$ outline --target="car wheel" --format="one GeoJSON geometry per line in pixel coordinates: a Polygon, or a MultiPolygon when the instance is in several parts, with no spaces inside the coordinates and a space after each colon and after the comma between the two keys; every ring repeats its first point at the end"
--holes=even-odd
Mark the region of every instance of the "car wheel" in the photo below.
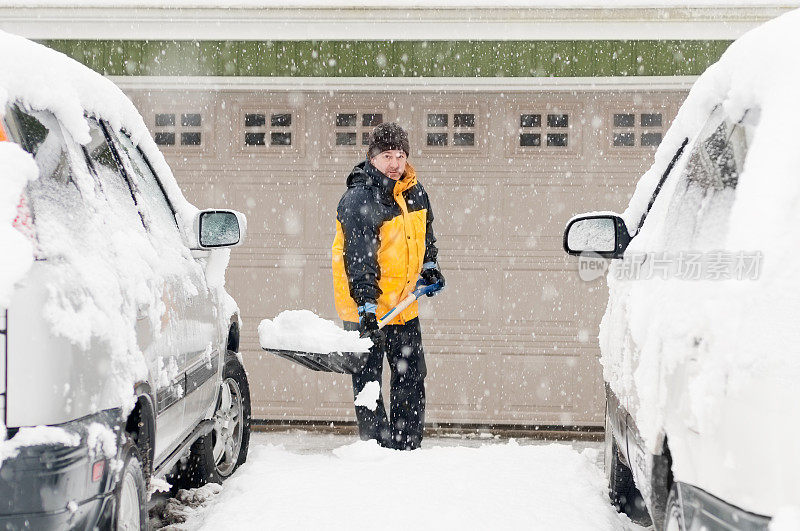
{"type": "Polygon", "coordinates": [[[610,500],[617,510],[627,515],[637,524],[648,526],[652,524],[643,499],[635,484],[632,472],[620,457],[620,452],[610,422],[608,411],[606,411],[605,424],[605,448],[604,465],[610,500]]]}
{"type": "Polygon", "coordinates": [[[125,445],[122,453],[123,457],[123,467],[117,484],[114,491],[115,508],[112,529],[119,531],[142,531],[147,529],[148,524],[146,506],[146,495],[145,480],[141,461],[138,450],[134,444],[129,440],[125,445]]]}
{"type": "Polygon", "coordinates": [[[229,351],[226,356],[222,382],[213,419],[214,426],[211,432],[201,437],[191,446],[188,458],[178,464],[175,471],[169,479],[174,489],[183,489],[196,488],[209,483],[220,483],[232,474],[245,461],[249,445],[251,412],[249,386],[246,374],[235,353],[229,351]]]}
{"type": "Polygon", "coordinates": [[[684,531],[685,529],[683,514],[680,498],[676,484],[673,484],[670,490],[664,521],[664,531],[684,531]]]}
{"type": "Polygon", "coordinates": [[[246,459],[249,446],[251,411],[249,385],[244,368],[234,353],[228,352],[223,373],[223,383],[214,418],[215,424],[211,436],[213,443],[213,459],[216,474],[223,480],[231,475],[246,459]]]}

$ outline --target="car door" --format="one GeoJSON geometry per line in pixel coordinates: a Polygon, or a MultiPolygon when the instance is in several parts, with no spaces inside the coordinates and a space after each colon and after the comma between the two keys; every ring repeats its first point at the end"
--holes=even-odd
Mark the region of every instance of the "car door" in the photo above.
{"type": "Polygon", "coordinates": [[[60,423],[107,408],[119,405],[108,383],[111,365],[107,348],[92,348],[91,326],[86,315],[80,313],[81,302],[92,301],[93,294],[81,280],[79,267],[72,261],[75,255],[90,256],[98,235],[95,222],[97,202],[90,201],[97,188],[81,149],[63,131],[56,117],[48,111],[35,111],[20,104],[11,104],[7,109],[6,119],[10,126],[11,138],[33,157],[39,169],[39,177],[29,183],[20,205],[26,209],[25,234],[34,246],[36,261],[15,294],[16,299],[8,315],[9,335],[4,355],[8,360],[7,386],[8,398],[6,422],[12,426],[60,423]],[[67,301],[74,313],[64,312],[61,301],[67,301]]]}
{"type": "Polygon", "coordinates": [[[184,413],[182,435],[186,435],[203,419],[210,415],[218,389],[218,377],[223,335],[217,315],[219,306],[215,292],[208,287],[203,268],[195,259],[180,234],[173,208],[149,162],[124,132],[113,131],[112,135],[121,157],[123,166],[130,178],[150,238],[160,255],[170,264],[162,298],[165,310],[157,335],[171,352],[178,352],[182,363],[179,368],[184,384],[184,413]]]}
{"type": "Polygon", "coordinates": [[[662,423],[669,423],[671,419],[680,419],[681,428],[691,432],[698,432],[697,418],[690,403],[690,395],[698,390],[689,385],[703,363],[704,325],[694,310],[703,304],[702,293],[713,293],[723,276],[728,253],[724,252],[739,177],[747,151],[746,131],[742,121],[733,121],[726,116],[722,106],[716,106],[710,115],[673,175],[673,182],[665,184],[660,206],[643,225],[643,232],[652,223],[646,242],[647,252],[643,254],[644,261],[653,260],[670,266],[657,274],[652,263],[649,270],[652,276],[632,280],[645,293],[653,294],[649,301],[642,298],[632,307],[631,320],[648,319],[653,330],[662,330],[646,337],[652,344],[639,345],[634,370],[638,372],[634,394],[630,398],[627,436],[628,460],[642,494],[648,499],[652,460],[639,429],[649,429],[651,439],[653,428],[664,430],[664,426],[637,426],[633,420],[639,407],[648,409],[651,417],[656,410],[662,423]],[[680,282],[667,297],[658,297],[660,285],[664,280],[680,282]],[[691,356],[683,356],[682,343],[694,345],[691,356]],[[669,323],[671,341],[665,340],[664,328],[657,323],[669,323]],[[658,350],[652,347],[658,337],[658,350]],[[686,297],[687,289],[691,291],[692,297],[686,297]]]}
{"type": "MultiPolygon", "coordinates": [[[[172,339],[169,335],[163,334],[153,322],[153,313],[165,310],[165,308],[140,307],[136,327],[137,341],[146,361],[155,397],[158,421],[155,437],[155,452],[156,458],[170,450],[183,431],[184,404],[181,399],[184,393],[185,383],[181,375],[185,369],[186,359],[183,350],[171,347],[172,339]]],[[[144,219],[136,202],[131,186],[121,168],[115,154],[111,149],[103,126],[97,120],[89,119],[91,141],[85,148],[94,171],[115,211],[118,216],[122,205],[126,205],[125,213],[132,205],[136,214],[136,219],[129,219],[129,223],[136,222],[144,227],[144,219]]]]}

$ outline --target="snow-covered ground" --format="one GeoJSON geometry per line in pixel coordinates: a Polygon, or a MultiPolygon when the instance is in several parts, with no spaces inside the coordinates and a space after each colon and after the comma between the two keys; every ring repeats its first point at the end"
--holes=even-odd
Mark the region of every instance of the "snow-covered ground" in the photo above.
{"type": "Polygon", "coordinates": [[[505,439],[485,434],[477,438],[449,437],[427,438],[421,451],[405,452],[384,449],[371,442],[356,441],[356,436],[297,431],[253,433],[248,461],[221,487],[213,485],[181,493],[171,500],[159,499],[157,509],[151,511],[153,527],[172,530],[275,529],[507,529],[620,530],[641,529],[617,513],[608,500],[602,469],[602,444],[591,442],[555,443],[530,439],[505,439]]]}

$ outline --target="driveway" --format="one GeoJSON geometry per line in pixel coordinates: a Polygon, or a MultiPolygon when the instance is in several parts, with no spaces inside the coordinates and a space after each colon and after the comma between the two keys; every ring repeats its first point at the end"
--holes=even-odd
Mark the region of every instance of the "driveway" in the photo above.
{"type": "Polygon", "coordinates": [[[282,432],[253,432],[248,460],[224,486],[211,485],[178,494],[175,498],[156,497],[156,506],[150,513],[154,529],[178,530],[313,529],[337,530],[372,529],[508,529],[617,530],[640,529],[614,510],[608,501],[602,469],[602,444],[593,442],[553,443],[531,439],[508,439],[485,434],[478,438],[442,437],[425,439],[423,450],[404,452],[382,449],[373,442],[356,441],[355,436],[296,431],[282,432]]]}

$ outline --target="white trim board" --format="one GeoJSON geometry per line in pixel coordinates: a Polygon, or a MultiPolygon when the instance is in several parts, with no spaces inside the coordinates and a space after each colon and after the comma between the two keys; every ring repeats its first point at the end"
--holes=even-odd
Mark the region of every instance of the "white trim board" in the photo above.
{"type": "Polygon", "coordinates": [[[649,90],[689,90],[698,76],[577,77],[545,78],[530,77],[518,78],[499,77],[483,78],[427,78],[423,77],[363,78],[337,77],[212,77],[148,76],[108,76],[121,89],[174,90],[218,90],[347,91],[414,92],[437,91],[521,92],[534,91],[598,91],[619,90],[632,91],[649,90]]]}
{"type": "Polygon", "coordinates": [[[537,8],[476,6],[459,8],[405,7],[263,7],[259,8],[171,7],[9,7],[0,0],[0,29],[34,39],[147,40],[462,40],[605,40],[631,39],[724,40],[734,39],[764,22],[790,10],[794,4],[789,2],[770,6],[622,8],[537,8]]]}
{"type": "MultiPolygon", "coordinates": [[[[390,8],[384,0],[0,0],[0,6],[9,7],[77,7],[81,8],[102,7],[149,8],[153,7],[180,8],[274,8],[278,7],[307,8],[332,8],[341,9],[364,8],[390,8]]],[[[632,9],[649,7],[656,8],[671,8],[708,7],[723,8],[747,6],[773,7],[787,5],[786,1],[774,0],[536,0],[537,8],[552,8],[595,9],[599,8],[632,9]]],[[[437,0],[435,9],[526,8],[531,6],[531,0],[437,0]]],[[[403,9],[431,8],[430,0],[404,0],[403,9]]]]}

